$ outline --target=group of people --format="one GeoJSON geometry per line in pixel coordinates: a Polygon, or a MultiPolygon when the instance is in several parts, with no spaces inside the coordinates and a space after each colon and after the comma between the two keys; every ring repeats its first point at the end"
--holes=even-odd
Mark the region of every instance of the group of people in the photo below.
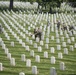
{"type": "MultiPolygon", "coordinates": [[[[60,27],[63,31],[68,30],[72,32],[73,35],[74,26],[72,25],[66,25],[65,23],[61,24],[61,22],[57,20],[57,23],[54,24],[57,24],[57,28],[59,31],[60,27]]],[[[35,28],[33,33],[35,36],[35,41],[38,36],[39,40],[42,40],[41,36],[42,38],[42,30],[39,28],[35,28]]],[[[51,22],[49,21],[47,21],[47,27],[51,27],[51,22]]]]}
{"type": "Polygon", "coordinates": [[[36,29],[38,28],[34,29],[35,40],[38,36],[41,41],[42,31],[40,28],[36,29]]]}
{"type": "Polygon", "coordinates": [[[61,26],[61,29],[65,31],[66,30],[68,30],[72,32],[73,35],[74,26],[72,25],[66,25],[65,23],[61,24],[60,21],[57,20],[57,29],[59,30],[61,26]]]}

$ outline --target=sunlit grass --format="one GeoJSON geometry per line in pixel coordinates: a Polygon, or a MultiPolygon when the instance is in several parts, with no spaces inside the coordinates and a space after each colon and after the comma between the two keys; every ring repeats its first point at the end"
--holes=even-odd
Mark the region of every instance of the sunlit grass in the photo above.
{"type": "MultiPolygon", "coordinates": [[[[35,43],[37,42],[33,39],[32,38],[31,36],[25,35],[29,37],[29,39],[33,40],[33,46],[32,44],[31,46],[29,42],[26,42],[26,38],[24,38],[21,36],[20,35],[9,23],[7,19],[4,18],[4,19],[6,22],[10,27],[17,35],[17,37],[18,35],[21,40],[22,38],[23,43],[24,41],[27,46],[28,44],[30,48],[30,51],[27,51],[26,50],[24,47],[23,48],[21,44],[19,44],[19,43],[5,26],[3,23],[1,19],[0,21],[1,23],[4,28],[10,37],[10,40],[7,40],[7,39],[4,34],[5,33],[0,34],[0,36],[4,42],[6,46],[9,50],[9,53],[11,53],[12,57],[15,58],[16,62],[16,66],[11,66],[10,61],[7,57],[7,56],[1,46],[0,47],[0,62],[3,63],[3,71],[0,71],[0,75],[19,75],[20,72],[24,72],[27,75],[32,75],[32,67],[26,67],[26,60],[25,62],[21,61],[21,55],[24,54],[26,55],[26,59],[31,59],[31,65],[33,66],[37,66],[39,74],[38,72],[38,75],[50,75],[50,69],[51,67],[55,67],[57,72],[57,75],[69,75],[76,74],[76,48],[74,48],[74,51],[70,51],[70,45],[74,45],[74,44],[76,41],[76,37],[74,36],[75,38],[75,42],[70,43],[72,44],[68,44],[67,42],[67,46],[69,53],[70,54],[66,55],[64,53],[64,47],[61,46],[61,50],[57,50],[57,45],[61,45],[62,45],[62,41],[60,39],[60,43],[58,44],[56,42],[56,33],[54,32],[52,32],[48,35],[50,35],[49,37],[50,43],[47,45],[49,45],[49,49],[46,49],[45,46],[46,42],[45,38],[44,41],[43,39],[44,45],[40,47],[42,47],[42,52],[38,52],[38,49],[36,48],[34,48],[34,43],[35,43]],[[40,63],[39,63],[35,61],[35,57],[31,57],[30,54],[31,49],[32,50],[34,50],[35,54],[35,56],[38,55],[40,56],[40,63]],[[60,62],[64,62],[66,67],[67,68],[63,71],[60,70],[60,62]],[[51,60],[50,62],[51,56],[55,56],[56,60],[56,63],[55,64],[51,64],[51,60]],[[58,53],[61,52],[63,53],[63,59],[59,59],[58,57],[58,53]],[[50,52],[50,47],[54,47],[55,48],[55,52],[54,54],[50,52]],[[44,52],[47,51],[48,53],[48,58],[44,58],[44,52]],[[13,48],[11,45],[12,40],[13,41],[15,45],[13,48]],[[51,40],[51,36],[54,36],[55,38],[55,40],[51,40]]],[[[23,32],[23,30],[18,27],[11,19],[8,20],[12,21],[13,25],[14,23],[16,27],[17,26],[19,30],[25,34],[27,33],[23,32]]],[[[21,23],[18,19],[17,21],[18,23],[23,26],[24,22],[23,19],[21,23]]],[[[27,23],[26,26],[23,27],[27,30],[29,26],[27,23]]],[[[33,34],[33,29],[31,26],[31,30],[28,32],[32,32],[33,34]]],[[[65,41],[67,41],[67,37],[66,39],[65,35],[63,35],[65,37],[65,41]]],[[[45,20],[42,21],[43,24],[43,21],[45,21],[44,24],[47,24],[45,20]]],[[[40,46],[39,42],[38,41],[37,45],[40,46]]],[[[44,38],[48,37],[46,36],[46,34],[44,38]]],[[[58,38],[62,39],[61,38],[62,36],[58,38]]],[[[34,22],[36,21],[34,18],[34,22]]],[[[36,26],[39,27],[39,25],[36,26]]],[[[12,12],[11,14],[13,14],[12,12]]]]}

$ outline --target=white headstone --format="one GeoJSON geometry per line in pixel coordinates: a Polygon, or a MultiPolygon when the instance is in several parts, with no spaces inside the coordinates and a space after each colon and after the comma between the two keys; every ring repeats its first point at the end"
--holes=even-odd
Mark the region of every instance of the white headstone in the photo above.
{"type": "Polygon", "coordinates": [[[11,59],[11,53],[8,53],[7,56],[8,59],[11,59]]]}
{"type": "Polygon", "coordinates": [[[64,37],[61,37],[61,41],[64,41],[64,37]]]}
{"type": "Polygon", "coordinates": [[[24,31],[27,33],[25,34],[28,34],[28,30],[24,31]]]}
{"type": "Polygon", "coordinates": [[[34,48],[37,48],[37,43],[34,43],[34,48]]]}
{"type": "Polygon", "coordinates": [[[5,49],[6,48],[5,44],[2,44],[2,49],[5,49]]]}
{"type": "Polygon", "coordinates": [[[24,33],[20,32],[20,35],[23,36],[23,34],[24,33]]]}
{"type": "Polygon", "coordinates": [[[3,71],[3,67],[1,62],[0,65],[0,71],[3,71]]]}
{"type": "Polygon", "coordinates": [[[61,50],[61,45],[57,45],[57,50],[61,50]]]}
{"type": "Polygon", "coordinates": [[[76,43],[74,43],[74,48],[76,48],[76,43]]]}
{"type": "Polygon", "coordinates": [[[14,42],[11,42],[11,46],[14,47],[14,42]]]}
{"type": "Polygon", "coordinates": [[[50,71],[50,75],[57,75],[57,73],[55,67],[51,67],[50,71]]]}
{"type": "Polygon", "coordinates": [[[19,43],[22,44],[22,39],[19,39],[19,43]]]}
{"type": "Polygon", "coordinates": [[[28,30],[30,30],[31,29],[29,25],[28,30]]]}
{"type": "Polygon", "coordinates": [[[48,52],[46,50],[44,53],[44,58],[48,58],[48,52]]]}
{"type": "Polygon", "coordinates": [[[29,42],[29,37],[26,37],[26,42],[29,42]]]}
{"type": "Polygon", "coordinates": [[[19,41],[20,44],[20,40],[18,36],[17,35],[16,40],[19,41]]]}
{"type": "Polygon", "coordinates": [[[66,47],[66,42],[62,42],[62,46],[65,47],[66,47]]]}
{"type": "Polygon", "coordinates": [[[55,64],[55,60],[56,61],[54,56],[51,56],[51,64],[55,64]]]}
{"type": "Polygon", "coordinates": [[[65,66],[64,62],[60,62],[60,70],[65,70],[65,66]]]}
{"type": "Polygon", "coordinates": [[[63,35],[63,31],[61,29],[60,34],[61,35],[63,35]]]}
{"type": "Polygon", "coordinates": [[[69,36],[72,36],[72,32],[70,30],[69,32],[69,36]]]}
{"type": "Polygon", "coordinates": [[[9,52],[8,48],[5,48],[5,54],[8,54],[9,52]]]}
{"type": "Polygon", "coordinates": [[[28,59],[26,61],[26,67],[31,67],[31,61],[32,60],[28,59]]]}
{"type": "Polygon", "coordinates": [[[45,43],[45,48],[48,49],[49,48],[47,43],[46,45],[45,43]]]}
{"type": "Polygon", "coordinates": [[[54,27],[51,27],[51,31],[54,32],[54,27]]]}
{"type": "Polygon", "coordinates": [[[62,53],[60,53],[62,52],[58,53],[58,58],[62,59],[63,57],[62,53]]]}
{"type": "Polygon", "coordinates": [[[2,38],[0,38],[0,45],[2,45],[2,38]]]}
{"type": "Polygon", "coordinates": [[[26,61],[26,57],[25,54],[22,54],[21,57],[21,61],[26,61]]]}
{"type": "Polygon", "coordinates": [[[71,41],[74,42],[75,40],[75,38],[73,37],[71,37],[71,41]]]}
{"type": "Polygon", "coordinates": [[[28,45],[27,47],[26,45],[26,51],[29,51],[30,50],[28,45]]]}
{"type": "Polygon", "coordinates": [[[45,31],[44,29],[43,35],[45,35],[45,31]]]}
{"type": "Polygon", "coordinates": [[[56,41],[56,43],[60,43],[60,39],[57,38],[56,41]]]}
{"type": "Polygon", "coordinates": [[[39,38],[37,36],[36,38],[36,42],[39,42],[39,38]]]}
{"type": "Polygon", "coordinates": [[[24,72],[20,72],[19,75],[25,75],[25,73],[24,72]]]}
{"type": "Polygon", "coordinates": [[[4,43],[4,41],[1,41],[1,47],[4,43]]]}
{"type": "Polygon", "coordinates": [[[10,40],[10,38],[11,37],[7,36],[7,40],[10,40]]]}
{"type": "Polygon", "coordinates": [[[15,33],[14,35],[15,39],[17,36],[15,33]]]}
{"type": "Polygon", "coordinates": [[[51,47],[50,50],[51,53],[54,53],[55,52],[55,48],[53,47],[51,47]]]}
{"type": "Polygon", "coordinates": [[[36,55],[35,60],[36,62],[40,62],[40,56],[38,55],[36,55]]]}
{"type": "Polygon", "coordinates": [[[32,74],[37,75],[38,74],[37,70],[37,66],[32,66],[32,74]]]}
{"type": "Polygon", "coordinates": [[[26,38],[25,34],[23,34],[23,38],[26,38]]]}
{"type": "Polygon", "coordinates": [[[64,54],[68,54],[68,49],[66,48],[64,48],[64,54]]]}
{"type": "Polygon", "coordinates": [[[42,47],[40,45],[38,48],[38,52],[42,52],[42,47]]]}
{"type": "Polygon", "coordinates": [[[66,38],[69,38],[69,36],[66,32],[66,38]]]}
{"type": "Polygon", "coordinates": [[[23,41],[22,46],[22,47],[26,47],[25,43],[23,41]]]}
{"type": "Polygon", "coordinates": [[[59,34],[57,32],[56,34],[56,38],[59,38],[59,34]]]}
{"type": "Polygon", "coordinates": [[[31,40],[29,41],[32,46],[33,42],[33,41],[31,40]]]}
{"type": "Polygon", "coordinates": [[[46,43],[49,43],[49,38],[46,38],[46,43]]]}
{"type": "Polygon", "coordinates": [[[43,46],[43,41],[40,41],[40,45],[43,46]]]}
{"type": "Polygon", "coordinates": [[[30,56],[34,57],[34,50],[31,50],[30,52],[30,56]]]}
{"type": "Polygon", "coordinates": [[[74,51],[74,49],[73,45],[70,45],[70,51],[74,51]]]}
{"type": "Polygon", "coordinates": [[[44,40],[44,35],[43,36],[42,34],[41,39],[44,40]]]}
{"type": "Polygon", "coordinates": [[[70,44],[71,44],[71,40],[69,39],[67,39],[67,43],[70,44]]]}
{"type": "Polygon", "coordinates": [[[51,36],[51,40],[54,40],[54,36],[51,36]]]}
{"type": "Polygon", "coordinates": [[[11,58],[10,61],[11,66],[15,66],[15,58],[11,58]]]}
{"type": "MultiPolygon", "coordinates": [[[[73,34],[76,35],[76,31],[73,31],[73,34]]],[[[75,28],[76,28],[76,27],[75,26],[75,28]]]]}
{"type": "Polygon", "coordinates": [[[32,39],[35,39],[35,35],[32,35],[32,39]]]}

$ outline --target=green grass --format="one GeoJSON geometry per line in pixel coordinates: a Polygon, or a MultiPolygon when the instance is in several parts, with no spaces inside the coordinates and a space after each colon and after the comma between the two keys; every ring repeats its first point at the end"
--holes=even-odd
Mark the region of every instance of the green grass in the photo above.
{"type": "MultiPolygon", "coordinates": [[[[35,46],[34,45],[30,45],[30,43],[28,42],[26,42],[26,38],[24,38],[21,36],[20,35],[14,27],[12,27],[8,20],[8,19],[22,32],[27,36],[25,37],[29,37],[30,40],[33,40],[33,44],[37,42],[36,41],[32,39],[33,38],[24,32],[23,31],[20,27],[17,26],[17,24],[9,17],[10,16],[13,18],[21,25],[27,30],[30,25],[29,23],[29,25],[22,19],[23,17],[24,18],[23,15],[24,13],[21,14],[21,16],[22,14],[22,18],[18,17],[16,15],[16,18],[13,17],[14,14],[11,12],[11,14],[9,14],[9,16],[6,16],[8,15],[3,14],[8,18],[3,17],[0,13],[0,15],[14,32],[18,35],[16,36],[19,36],[20,40],[21,38],[23,42],[27,45],[29,45],[30,49],[30,51],[27,51],[26,50],[24,47],[23,48],[21,44],[19,44],[19,43],[16,39],[6,27],[2,20],[0,18],[0,21],[3,27],[10,37],[10,40],[7,40],[7,39],[4,34],[5,33],[0,34],[0,36],[4,42],[4,43],[8,49],[9,51],[10,54],[11,52],[12,57],[15,58],[16,62],[16,66],[11,66],[10,61],[7,57],[7,56],[1,46],[0,47],[0,62],[3,63],[3,71],[0,71],[0,75],[19,75],[20,72],[24,72],[27,75],[33,75],[32,72],[32,67],[26,67],[26,60],[25,62],[21,61],[21,55],[24,54],[26,55],[26,59],[31,59],[31,66],[37,66],[39,74],[38,72],[38,75],[50,75],[50,69],[51,67],[55,67],[57,71],[57,75],[75,75],[76,73],[76,48],[74,48],[74,51],[70,51],[70,45],[74,45],[74,44],[76,41],[76,36],[73,35],[75,39],[75,41],[70,44],[66,43],[67,45],[67,49],[68,47],[69,54],[67,55],[64,54],[64,47],[62,47],[62,44],[61,37],[63,37],[63,35],[65,39],[63,40],[66,41],[67,41],[67,38],[66,38],[64,33],[62,36],[60,34],[59,40],[60,38],[60,43],[58,44],[56,42],[56,33],[54,32],[52,32],[49,34],[50,42],[48,45],[49,45],[49,49],[46,49],[45,46],[46,42],[45,38],[47,37],[46,34],[45,35],[44,40],[43,39],[44,45],[40,47],[42,47],[42,52],[38,52],[38,49],[33,47],[35,46]],[[30,52],[32,50],[34,50],[35,54],[35,56],[38,55],[40,56],[40,63],[39,63],[35,61],[35,57],[31,57],[30,54],[30,52]],[[64,62],[66,67],[67,68],[63,71],[60,70],[60,62],[64,62]],[[51,64],[50,60],[51,56],[55,56],[56,60],[56,63],[55,64],[51,64]],[[63,59],[59,59],[58,57],[58,53],[61,52],[63,53],[63,59]],[[50,52],[50,47],[54,47],[55,48],[55,52],[54,54],[50,52]],[[44,58],[44,52],[47,51],[48,53],[48,58],[44,58]],[[61,50],[57,50],[57,45],[60,45],[61,45],[61,50]],[[12,40],[13,41],[15,45],[13,48],[11,45],[12,40]],[[55,38],[55,40],[51,40],[51,36],[54,36],[55,38]],[[26,26],[23,26],[25,22],[26,26]]],[[[43,24],[44,25],[48,24],[47,23],[47,22],[45,18],[43,15],[44,19],[43,17],[41,21],[40,20],[40,19],[38,19],[39,21],[37,23],[36,27],[38,27],[42,24],[41,23],[39,25],[39,22],[42,22],[43,24]]],[[[28,16],[30,15],[28,15],[25,17],[25,20],[29,21],[30,20],[31,22],[30,23],[36,22],[37,17],[36,17],[33,15],[31,21],[30,19],[28,16]]],[[[33,33],[33,29],[35,28],[31,27],[31,30],[28,30],[28,31],[33,33]]],[[[50,19],[52,20],[52,15],[54,14],[50,15],[50,19]]],[[[40,44],[38,41],[37,45],[40,46],[40,44]]],[[[47,29],[46,28],[45,34],[46,33],[47,29]]],[[[43,25],[43,28],[45,27],[43,25]]],[[[39,16],[41,15],[36,15],[39,16]]],[[[20,13],[19,15],[20,17],[20,13]]],[[[15,14],[17,15],[16,13],[15,14]]],[[[71,40],[71,37],[70,38],[71,40]]]]}

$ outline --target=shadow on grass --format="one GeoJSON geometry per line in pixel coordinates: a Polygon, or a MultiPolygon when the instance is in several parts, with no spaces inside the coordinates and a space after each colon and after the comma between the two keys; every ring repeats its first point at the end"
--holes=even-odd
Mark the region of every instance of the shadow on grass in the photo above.
{"type": "Polygon", "coordinates": [[[5,71],[0,71],[0,75],[19,75],[19,74],[12,71],[13,72],[5,71]]]}
{"type": "MultiPolygon", "coordinates": [[[[11,71],[13,72],[5,71],[0,71],[0,75],[18,75],[20,74],[15,72],[11,71]]],[[[34,74],[24,73],[27,75],[32,75],[34,74]]]]}

